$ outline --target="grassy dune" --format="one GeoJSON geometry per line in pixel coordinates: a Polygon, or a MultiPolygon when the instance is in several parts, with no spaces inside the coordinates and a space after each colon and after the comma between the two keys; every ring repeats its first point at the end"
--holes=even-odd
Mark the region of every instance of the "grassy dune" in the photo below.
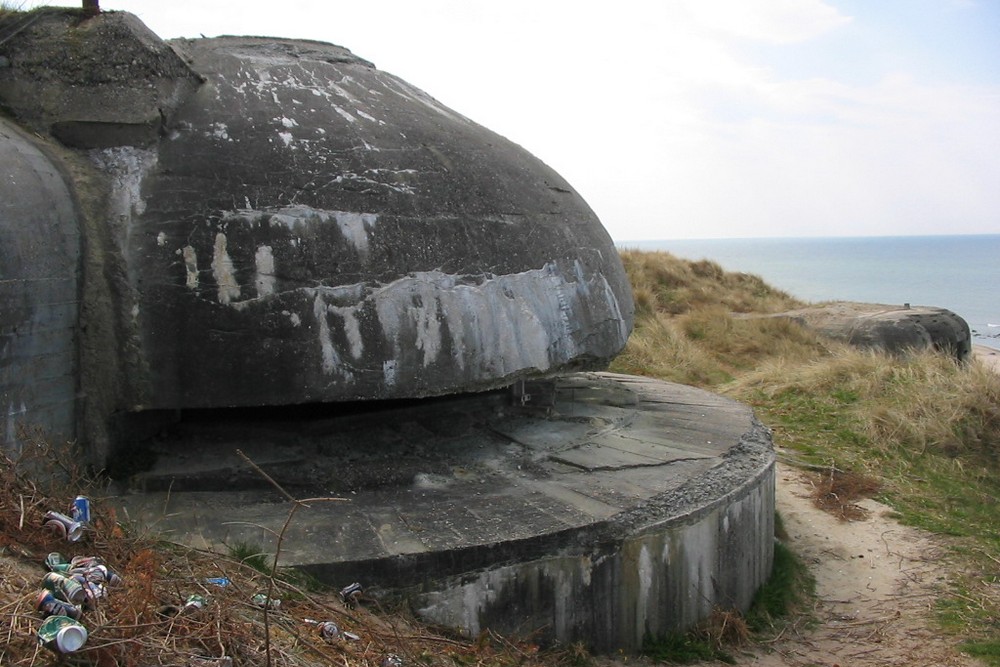
{"type": "Polygon", "coordinates": [[[665,252],[622,251],[622,257],[634,288],[637,311],[636,329],[624,353],[612,365],[614,371],[642,374],[704,387],[751,404],[773,433],[782,457],[803,464],[848,471],[872,480],[881,489],[879,498],[898,510],[901,520],[944,536],[956,559],[948,594],[937,602],[942,628],[967,637],[967,650],[1000,665],[1000,522],[997,518],[997,500],[1000,496],[1000,377],[977,363],[959,367],[951,359],[934,353],[916,354],[903,359],[853,349],[819,336],[783,318],[742,317],[746,314],[770,314],[802,305],[754,276],[726,272],[710,261],[683,261],[665,252]]]}

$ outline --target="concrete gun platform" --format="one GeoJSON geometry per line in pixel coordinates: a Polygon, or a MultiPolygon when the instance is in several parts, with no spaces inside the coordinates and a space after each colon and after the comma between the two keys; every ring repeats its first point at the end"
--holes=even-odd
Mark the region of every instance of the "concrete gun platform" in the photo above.
{"type": "Polygon", "coordinates": [[[774,459],[769,433],[746,406],[701,390],[644,378],[603,373],[580,373],[525,386],[526,398],[512,402],[509,391],[392,405],[376,412],[361,404],[338,415],[331,406],[304,418],[278,420],[272,415],[238,413],[222,420],[187,419],[173,436],[158,442],[159,464],[132,480],[133,491],[119,498],[130,517],[179,542],[219,550],[241,541],[271,552],[293,505],[235,452],[239,449],[295,498],[342,497],[344,501],[315,500],[299,508],[285,532],[279,563],[304,569],[338,588],[357,580],[375,594],[406,596],[417,613],[429,620],[476,633],[487,627],[508,632],[536,632],[563,641],[583,640],[596,649],[637,649],[647,631],[656,634],[692,624],[718,606],[744,608],[770,573],[773,535],[774,459]]]}

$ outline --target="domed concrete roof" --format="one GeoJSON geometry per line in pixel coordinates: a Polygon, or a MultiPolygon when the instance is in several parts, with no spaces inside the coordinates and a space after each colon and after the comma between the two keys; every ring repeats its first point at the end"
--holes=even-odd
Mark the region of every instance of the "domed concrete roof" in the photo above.
{"type": "Polygon", "coordinates": [[[130,14],[111,12],[86,20],[69,10],[48,10],[18,18],[1,47],[0,100],[19,124],[32,130],[47,156],[65,173],[73,193],[84,256],[80,270],[81,325],[78,346],[81,404],[66,407],[86,416],[92,432],[113,414],[141,411],[420,397],[492,389],[529,377],[604,367],[623,347],[632,327],[633,307],[628,282],[614,245],[592,210],[565,180],[528,152],[337,45],[249,36],[163,42],[130,14]]]}

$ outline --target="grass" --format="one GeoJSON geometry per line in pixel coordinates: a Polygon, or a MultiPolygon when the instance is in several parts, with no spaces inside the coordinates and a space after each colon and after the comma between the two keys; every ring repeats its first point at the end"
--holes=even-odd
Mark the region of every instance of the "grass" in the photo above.
{"type": "MultiPolygon", "coordinates": [[[[636,291],[637,317],[635,332],[624,353],[611,365],[613,370],[654,376],[707,388],[750,404],[774,433],[775,443],[797,461],[849,473],[870,492],[878,488],[879,499],[892,505],[903,522],[946,537],[957,566],[948,591],[937,604],[941,630],[966,638],[965,648],[991,665],[1000,665],[1000,592],[1000,523],[996,519],[996,504],[1000,494],[1000,377],[978,364],[956,365],[951,358],[930,352],[899,358],[858,350],[821,338],[784,318],[759,317],[803,305],[743,274],[728,274],[709,262],[686,262],[666,253],[622,252],[622,256],[636,291]]],[[[846,479],[830,479],[841,496],[846,479]]],[[[850,512],[849,503],[837,511],[850,512]]]]}

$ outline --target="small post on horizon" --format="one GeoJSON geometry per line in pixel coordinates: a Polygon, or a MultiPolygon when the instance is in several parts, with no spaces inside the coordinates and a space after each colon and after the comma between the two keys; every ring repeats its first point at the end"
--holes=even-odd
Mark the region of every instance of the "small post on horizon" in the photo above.
{"type": "Polygon", "coordinates": [[[99,4],[99,0],[82,0],[82,7],[85,15],[89,17],[97,16],[100,12],[99,4]]]}

